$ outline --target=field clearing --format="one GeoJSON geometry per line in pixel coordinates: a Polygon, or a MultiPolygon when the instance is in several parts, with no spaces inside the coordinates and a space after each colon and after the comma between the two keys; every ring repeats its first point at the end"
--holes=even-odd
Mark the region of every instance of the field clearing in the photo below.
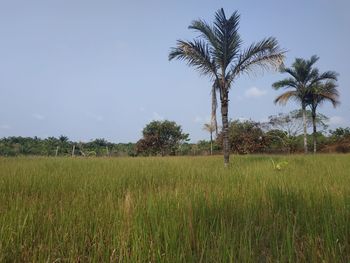
{"type": "Polygon", "coordinates": [[[109,158],[0,158],[0,262],[197,262],[350,262],[350,155],[294,156],[232,156],[230,168],[224,169],[222,157],[109,158]],[[276,163],[287,161],[288,165],[280,170],[274,169],[271,159],[276,163]]]}

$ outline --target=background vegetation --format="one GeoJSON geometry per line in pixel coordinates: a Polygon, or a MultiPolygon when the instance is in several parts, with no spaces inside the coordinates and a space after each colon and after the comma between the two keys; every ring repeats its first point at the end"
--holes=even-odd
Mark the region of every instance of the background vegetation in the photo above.
{"type": "MultiPolygon", "coordinates": [[[[74,156],[83,156],[87,157],[100,156],[112,156],[116,157],[129,156],[145,156],[149,155],[153,156],[172,155],[180,156],[187,155],[209,155],[211,152],[211,140],[201,140],[196,143],[188,143],[188,134],[183,133],[180,126],[172,122],[168,122],[173,124],[166,129],[163,129],[161,133],[165,133],[165,136],[160,136],[159,132],[157,136],[147,136],[141,139],[136,143],[113,143],[109,142],[104,139],[96,139],[89,142],[78,142],[70,141],[66,136],[60,136],[59,138],[51,137],[45,139],[25,137],[9,137],[0,139],[0,155],[5,156],[21,156],[26,155],[49,156],[72,156],[74,146],[74,156]]],[[[255,122],[250,120],[242,121],[237,120],[229,122],[229,141],[231,153],[242,154],[270,153],[279,154],[299,153],[303,151],[303,138],[300,132],[300,127],[302,130],[302,122],[297,115],[289,114],[281,114],[276,116],[271,116],[268,122],[264,123],[255,122]]],[[[317,132],[318,146],[320,152],[332,152],[345,153],[350,152],[350,128],[340,128],[334,130],[330,130],[326,134],[325,130],[317,132]]],[[[213,154],[222,154],[222,137],[220,132],[212,146],[213,154]]],[[[309,146],[311,151],[312,143],[312,135],[308,135],[309,146]]]]}

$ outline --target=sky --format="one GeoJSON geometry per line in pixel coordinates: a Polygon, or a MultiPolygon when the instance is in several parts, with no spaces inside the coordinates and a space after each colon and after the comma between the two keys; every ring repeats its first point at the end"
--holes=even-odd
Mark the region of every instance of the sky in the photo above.
{"type": "MultiPolygon", "coordinates": [[[[319,111],[329,117],[330,128],[350,126],[350,74],[349,70],[350,52],[346,52],[350,45],[350,0],[301,0],[287,1],[275,0],[255,1],[239,0],[221,1],[203,0],[199,1],[183,0],[172,1],[162,0],[135,1],[98,0],[0,0],[0,137],[15,136],[34,136],[43,137],[65,135],[72,140],[87,141],[96,138],[104,138],[113,142],[135,142],[141,138],[143,127],[152,120],[172,120],[181,125],[184,132],[189,133],[192,142],[209,138],[208,134],[202,130],[203,124],[209,120],[211,105],[210,89],[212,84],[207,77],[201,75],[181,61],[168,61],[168,55],[171,47],[175,46],[177,39],[191,40],[199,35],[187,28],[194,19],[202,18],[208,22],[213,21],[215,11],[223,6],[227,16],[236,10],[241,14],[240,31],[244,49],[252,43],[270,36],[276,37],[281,47],[287,51],[285,64],[289,66],[296,57],[309,58],[316,53],[320,58],[316,65],[322,71],[333,70],[339,73],[339,86],[341,105],[335,109],[325,103],[319,111]]],[[[229,118],[265,121],[268,116],[300,108],[293,101],[286,106],[273,105],[273,100],[281,91],[272,90],[271,84],[285,77],[277,71],[253,76],[241,76],[233,85],[230,92],[229,118]]]]}

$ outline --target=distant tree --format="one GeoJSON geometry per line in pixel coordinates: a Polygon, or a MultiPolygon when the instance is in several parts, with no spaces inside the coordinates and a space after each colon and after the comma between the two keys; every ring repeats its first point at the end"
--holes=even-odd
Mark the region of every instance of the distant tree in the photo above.
{"type": "Polygon", "coordinates": [[[335,140],[340,140],[346,138],[350,138],[350,127],[346,127],[346,128],[339,127],[334,130],[329,130],[329,132],[331,136],[335,140]]]}
{"type": "Polygon", "coordinates": [[[134,157],[135,156],[137,155],[136,150],[136,144],[134,143],[120,143],[116,145],[117,151],[117,155],[125,156],[125,155],[134,157]]]}
{"type": "Polygon", "coordinates": [[[192,148],[192,144],[188,143],[189,142],[185,142],[181,144],[180,143],[178,150],[178,155],[190,155],[191,153],[192,148]]]}
{"type": "Polygon", "coordinates": [[[60,135],[58,139],[59,140],[59,144],[57,152],[60,155],[66,155],[70,154],[71,148],[72,150],[71,142],[70,142],[68,137],[63,135],[60,135]]]}
{"type": "Polygon", "coordinates": [[[350,127],[342,128],[344,127],[339,127],[334,130],[330,130],[329,133],[328,143],[327,148],[329,152],[333,152],[346,153],[350,152],[350,127]]]}
{"type": "Polygon", "coordinates": [[[54,155],[54,153],[56,149],[57,146],[59,146],[60,140],[54,137],[49,137],[44,140],[45,148],[45,155],[54,155]]]}
{"type": "Polygon", "coordinates": [[[270,129],[272,130],[268,130],[265,134],[268,139],[268,152],[275,153],[280,153],[289,152],[287,153],[295,152],[297,148],[297,137],[295,136],[288,136],[287,133],[281,130],[277,129],[270,129]]]}
{"type": "Polygon", "coordinates": [[[69,139],[67,136],[61,135],[60,134],[59,138],[58,138],[61,143],[66,143],[70,140],[69,139]]]}
{"type": "Polygon", "coordinates": [[[96,139],[91,142],[91,144],[96,145],[94,146],[104,147],[108,145],[108,141],[103,138],[98,138],[100,139],[96,139]]]}
{"type": "MultiPolygon", "coordinates": [[[[328,127],[327,121],[328,123],[329,119],[326,115],[319,113],[317,113],[315,117],[315,124],[321,132],[325,131],[328,127]]],[[[310,110],[306,110],[306,116],[307,126],[308,128],[313,126],[314,120],[313,121],[312,111],[310,110]]],[[[296,118],[303,119],[303,112],[300,110],[296,110],[291,112],[292,113],[294,113],[296,118]]]]}
{"type": "Polygon", "coordinates": [[[112,150],[113,146],[114,145],[106,140],[107,139],[101,138],[97,138],[99,139],[95,139],[89,142],[84,144],[78,145],[79,151],[82,155],[84,155],[84,151],[83,148],[91,152],[95,152],[97,156],[110,156],[110,151],[112,150]]]}
{"type": "Polygon", "coordinates": [[[215,151],[213,150],[219,150],[219,148],[215,141],[211,142],[206,140],[199,140],[195,145],[197,146],[192,149],[195,150],[197,155],[205,155],[212,154],[210,153],[215,151]]]}
{"type": "Polygon", "coordinates": [[[335,107],[339,104],[339,94],[337,88],[337,86],[334,81],[328,81],[324,83],[316,83],[311,89],[308,96],[308,103],[310,106],[312,112],[313,132],[313,152],[316,153],[317,149],[317,129],[316,125],[317,111],[317,107],[321,105],[326,102],[331,102],[334,108],[335,107]]]}
{"type": "Polygon", "coordinates": [[[296,59],[291,68],[281,67],[281,73],[286,73],[290,75],[290,77],[274,83],[272,86],[277,90],[283,88],[289,89],[280,95],[275,99],[275,103],[279,103],[284,105],[290,100],[294,100],[300,103],[303,116],[303,123],[304,145],[304,152],[307,153],[308,152],[307,141],[307,123],[306,108],[309,103],[308,96],[312,88],[315,84],[330,80],[337,80],[337,73],[330,71],[325,72],[320,74],[318,69],[313,67],[319,58],[314,55],[308,60],[300,58],[296,59]]]}
{"type": "MultiPolygon", "coordinates": [[[[277,115],[272,115],[268,117],[268,121],[262,124],[262,127],[266,130],[269,137],[271,141],[277,144],[276,140],[279,140],[283,147],[285,147],[289,153],[296,151],[298,140],[297,136],[303,132],[304,123],[303,114],[302,110],[295,110],[288,113],[280,113],[277,115]]],[[[316,125],[320,127],[324,130],[327,128],[326,121],[329,119],[324,115],[318,114],[315,120],[316,125]]],[[[306,111],[306,126],[311,128],[312,124],[312,116],[311,111],[306,111]]]]}
{"type": "Polygon", "coordinates": [[[160,154],[161,156],[170,155],[175,155],[180,145],[188,140],[189,135],[182,132],[181,126],[171,121],[166,120],[164,121],[153,121],[147,125],[143,130],[143,138],[138,141],[136,145],[137,152],[140,154],[152,155],[156,155],[160,154]]]}
{"type": "MultiPolygon", "coordinates": [[[[199,37],[192,41],[178,40],[176,47],[172,49],[169,55],[169,60],[175,59],[185,60],[189,65],[194,67],[203,74],[209,76],[218,90],[220,95],[222,123],[223,127],[221,132],[223,141],[224,159],[224,165],[228,167],[229,161],[230,148],[229,141],[229,122],[228,115],[229,91],[232,84],[236,78],[244,73],[254,72],[258,68],[263,69],[274,68],[278,67],[282,62],[284,58],[284,52],[281,51],[275,38],[270,37],[253,44],[247,49],[242,52],[242,41],[238,32],[240,15],[235,11],[230,17],[226,17],[225,10],[221,9],[216,12],[213,25],[209,25],[208,23],[202,20],[196,20],[188,27],[199,33],[199,37]]],[[[212,95],[217,94],[212,91],[212,95]]]]}
{"type": "MultiPolygon", "coordinates": [[[[260,126],[260,123],[249,120],[243,121],[237,120],[233,120],[235,121],[230,121],[229,126],[229,137],[230,149],[234,152],[240,154],[260,153],[265,151],[268,144],[267,138],[264,133],[264,132],[260,126]]],[[[218,142],[222,144],[222,134],[219,134],[218,138],[218,142]]]]}
{"type": "Polygon", "coordinates": [[[203,127],[203,131],[204,130],[210,133],[210,153],[212,156],[213,152],[213,134],[217,128],[215,125],[216,124],[212,122],[210,123],[205,123],[203,127]]]}
{"type": "Polygon", "coordinates": [[[193,155],[210,155],[210,141],[203,140],[199,140],[195,145],[194,143],[192,147],[193,155]]]}

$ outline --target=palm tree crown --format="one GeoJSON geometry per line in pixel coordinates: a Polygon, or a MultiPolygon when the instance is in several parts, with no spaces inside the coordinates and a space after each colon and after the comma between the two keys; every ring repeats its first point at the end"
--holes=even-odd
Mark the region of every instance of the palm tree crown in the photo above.
{"type": "Polygon", "coordinates": [[[281,88],[285,88],[289,89],[275,99],[275,103],[286,104],[291,98],[299,102],[307,104],[307,98],[310,92],[312,87],[316,84],[326,80],[337,80],[337,73],[330,71],[325,72],[320,74],[318,69],[313,67],[313,66],[320,58],[314,55],[309,60],[305,60],[301,58],[297,58],[290,68],[281,67],[281,73],[288,73],[291,77],[282,80],[274,83],[273,87],[277,90],[281,88]]]}
{"type": "Polygon", "coordinates": [[[311,109],[316,111],[317,107],[321,105],[326,102],[331,102],[334,108],[340,104],[339,99],[339,93],[335,81],[329,80],[324,83],[317,83],[312,87],[310,92],[307,97],[308,104],[310,105],[311,109]]]}
{"type": "Polygon", "coordinates": [[[169,60],[176,58],[181,60],[185,60],[190,65],[198,69],[202,74],[207,75],[222,83],[223,79],[227,81],[225,86],[220,85],[220,92],[229,89],[234,78],[243,73],[250,73],[258,66],[268,70],[269,66],[277,67],[283,62],[284,56],[278,45],[277,40],[271,37],[263,40],[257,43],[253,43],[247,50],[241,51],[242,42],[238,32],[238,26],[240,17],[236,10],[227,20],[224,10],[220,9],[216,13],[213,27],[201,20],[196,20],[188,27],[200,33],[200,38],[190,41],[178,40],[176,47],[172,49],[169,55],[169,60]]]}
{"type": "Polygon", "coordinates": [[[235,78],[244,73],[250,73],[258,68],[266,70],[272,67],[277,69],[283,61],[284,57],[284,52],[279,48],[277,40],[272,37],[266,38],[259,42],[251,44],[246,50],[242,50],[242,41],[238,32],[240,15],[236,12],[227,18],[223,9],[221,9],[216,12],[213,26],[200,19],[193,21],[189,27],[199,33],[199,37],[191,41],[178,40],[176,47],[172,48],[169,55],[169,60],[177,59],[186,61],[188,65],[195,67],[200,73],[209,76],[219,91],[221,104],[221,111],[223,127],[224,154],[225,166],[229,161],[228,124],[228,96],[229,90],[235,78]]]}

